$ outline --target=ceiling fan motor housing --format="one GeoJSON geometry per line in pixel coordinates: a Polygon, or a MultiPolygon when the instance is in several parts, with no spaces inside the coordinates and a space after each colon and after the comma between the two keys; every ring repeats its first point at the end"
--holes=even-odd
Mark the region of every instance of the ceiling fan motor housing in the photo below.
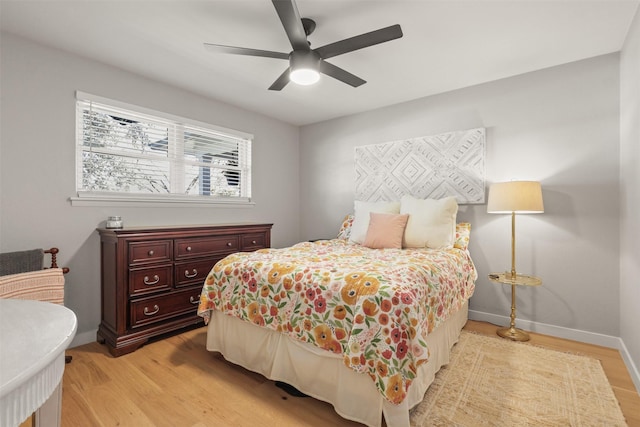
{"type": "Polygon", "coordinates": [[[289,59],[291,70],[298,69],[309,69],[318,70],[321,59],[318,53],[312,50],[306,51],[299,50],[295,50],[290,53],[289,59]]]}
{"type": "Polygon", "coordinates": [[[315,83],[319,78],[319,70],[321,58],[319,54],[311,50],[307,51],[299,50],[295,50],[290,53],[289,59],[290,63],[289,72],[291,80],[299,84],[306,85],[315,83]]]}

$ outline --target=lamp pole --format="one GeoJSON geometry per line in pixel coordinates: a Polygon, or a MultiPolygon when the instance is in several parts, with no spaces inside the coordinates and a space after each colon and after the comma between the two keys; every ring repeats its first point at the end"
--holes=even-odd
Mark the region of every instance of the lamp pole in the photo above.
{"type": "Polygon", "coordinates": [[[515,211],[512,211],[511,216],[511,250],[512,254],[511,261],[511,276],[514,280],[516,278],[516,274],[515,251],[515,211]]]}

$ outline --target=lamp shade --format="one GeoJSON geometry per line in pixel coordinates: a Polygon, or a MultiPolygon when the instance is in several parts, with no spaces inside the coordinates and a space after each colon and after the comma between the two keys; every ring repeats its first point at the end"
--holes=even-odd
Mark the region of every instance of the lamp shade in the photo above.
{"type": "Polygon", "coordinates": [[[496,183],[491,185],[489,191],[487,210],[488,213],[544,213],[544,209],[540,182],[531,181],[509,181],[511,182],[496,183]]]}

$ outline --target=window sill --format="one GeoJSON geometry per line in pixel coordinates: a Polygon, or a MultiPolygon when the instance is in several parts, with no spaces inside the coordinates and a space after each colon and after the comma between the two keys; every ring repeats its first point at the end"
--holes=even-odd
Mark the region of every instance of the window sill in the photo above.
{"type": "Polygon", "coordinates": [[[147,197],[141,196],[100,195],[90,194],[80,194],[76,196],[69,197],[72,206],[77,207],[109,207],[113,206],[120,207],[206,207],[233,208],[252,208],[256,204],[249,199],[233,200],[235,199],[218,199],[174,196],[164,197],[151,196],[147,197]]]}

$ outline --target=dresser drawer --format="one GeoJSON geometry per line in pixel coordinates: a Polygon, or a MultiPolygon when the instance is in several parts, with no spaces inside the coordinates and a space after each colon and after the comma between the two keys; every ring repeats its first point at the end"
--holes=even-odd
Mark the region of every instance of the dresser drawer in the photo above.
{"type": "Polygon", "coordinates": [[[131,326],[134,328],[158,322],[178,316],[186,314],[191,314],[196,315],[201,290],[200,287],[186,290],[173,292],[165,295],[147,298],[131,302],[131,326]]]}
{"type": "Polygon", "coordinates": [[[134,242],[129,242],[128,249],[128,261],[130,265],[145,263],[171,261],[172,257],[172,240],[156,240],[158,241],[134,242]]]}
{"type": "Polygon", "coordinates": [[[130,296],[144,295],[145,294],[154,292],[158,292],[170,289],[173,269],[171,264],[168,265],[158,266],[129,270],[129,290],[130,296]]]}
{"type": "Polygon", "coordinates": [[[208,274],[218,260],[223,259],[222,255],[218,256],[214,256],[201,260],[194,260],[179,262],[175,264],[175,280],[174,282],[176,287],[182,287],[188,285],[198,284],[202,285],[204,282],[208,274]]]}
{"type": "Polygon", "coordinates": [[[175,258],[180,259],[224,253],[230,253],[239,251],[239,235],[228,235],[203,238],[179,239],[175,239],[175,258]]]}
{"type": "Polygon", "coordinates": [[[251,234],[245,234],[241,235],[241,247],[243,251],[251,251],[264,248],[266,247],[266,237],[265,233],[255,233],[251,234]]]}

